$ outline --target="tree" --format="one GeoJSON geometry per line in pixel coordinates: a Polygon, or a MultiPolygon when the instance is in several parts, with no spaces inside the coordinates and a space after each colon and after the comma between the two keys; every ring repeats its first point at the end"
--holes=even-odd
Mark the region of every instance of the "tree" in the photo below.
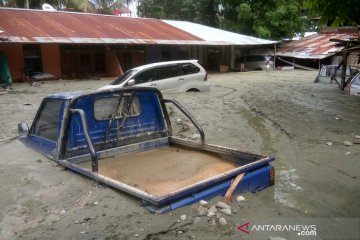
{"type": "Polygon", "coordinates": [[[221,28],[237,32],[244,34],[251,35],[263,38],[280,40],[286,38],[292,38],[297,33],[303,31],[302,8],[302,1],[296,0],[223,0],[221,15],[222,16],[220,24],[221,28]]]}
{"type": "Polygon", "coordinates": [[[32,9],[40,9],[42,6],[42,4],[47,3],[51,5],[55,8],[57,9],[61,9],[63,7],[71,8],[75,9],[79,11],[83,10],[87,10],[87,4],[88,0],[30,0],[26,1],[22,0],[6,0],[8,1],[3,1],[5,2],[4,6],[8,7],[21,8],[26,8],[26,2],[30,3],[29,4],[29,8],[32,9]]]}
{"type": "Polygon", "coordinates": [[[140,17],[144,17],[162,19],[178,20],[189,21],[199,23],[213,27],[218,26],[218,12],[219,8],[220,0],[199,0],[195,1],[191,0],[138,0],[138,14],[140,17]]]}
{"type": "Polygon", "coordinates": [[[97,13],[106,14],[112,14],[112,11],[116,9],[120,8],[123,2],[122,0],[93,0],[92,2],[97,13]]]}
{"type": "MultiPolygon", "coordinates": [[[[82,12],[92,12],[94,11],[98,13],[107,14],[111,14],[113,10],[120,7],[124,0],[91,0],[93,1],[85,0],[28,0],[30,9],[40,9],[44,3],[48,3],[57,9],[62,9],[75,11],[82,12]]],[[[0,0],[0,6],[12,7],[19,8],[23,8],[27,7],[26,5],[26,1],[22,0],[8,0],[6,1],[0,0]]],[[[130,2],[130,0],[127,1],[130,2]]]]}
{"type": "Polygon", "coordinates": [[[341,26],[355,26],[360,25],[360,5],[358,0],[344,0],[340,1],[336,0],[305,0],[304,4],[306,8],[310,10],[313,14],[321,16],[320,22],[319,23],[320,25],[324,24],[329,25],[336,27],[341,26]]]}

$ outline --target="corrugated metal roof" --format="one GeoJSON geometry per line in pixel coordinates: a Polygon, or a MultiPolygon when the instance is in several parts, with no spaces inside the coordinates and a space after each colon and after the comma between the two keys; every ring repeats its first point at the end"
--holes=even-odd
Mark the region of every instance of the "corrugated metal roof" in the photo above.
{"type": "Polygon", "coordinates": [[[221,45],[265,45],[278,43],[275,41],[267,40],[253,37],[235,33],[227,31],[198,24],[184,21],[162,20],[171,25],[189,33],[210,42],[217,42],[221,45]]]}
{"type": "Polygon", "coordinates": [[[335,39],[348,41],[357,37],[357,34],[324,33],[320,33],[315,35],[313,35],[299,40],[288,42],[290,43],[285,44],[278,49],[277,54],[278,56],[282,56],[298,58],[309,59],[322,59],[330,56],[342,50],[344,46],[338,44],[338,43],[330,41],[330,39],[335,39]]]}
{"type": "Polygon", "coordinates": [[[43,43],[86,43],[127,44],[160,44],[195,45],[257,45],[274,44],[276,42],[243,35],[221,30],[189,22],[160,20],[156,19],[132,18],[105,15],[52,11],[0,8],[0,42],[43,43]]]}
{"type": "Polygon", "coordinates": [[[0,30],[5,32],[0,34],[0,39],[7,39],[11,42],[45,42],[50,43],[54,42],[59,43],[145,43],[152,44],[156,43],[169,44],[200,44],[203,40],[197,37],[163,22],[163,21],[155,19],[130,18],[106,15],[102,15],[78,13],[60,12],[56,11],[52,12],[38,10],[8,9],[0,8],[0,30]]]}

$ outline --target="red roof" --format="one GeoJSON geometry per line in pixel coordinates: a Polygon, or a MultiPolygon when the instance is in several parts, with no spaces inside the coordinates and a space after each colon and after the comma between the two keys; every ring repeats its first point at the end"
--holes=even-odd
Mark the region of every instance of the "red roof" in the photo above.
{"type": "Polygon", "coordinates": [[[357,38],[357,32],[339,33],[333,32],[327,32],[321,33],[300,39],[301,40],[295,40],[285,44],[278,49],[277,55],[281,56],[285,56],[298,58],[317,59],[322,59],[332,55],[337,52],[341,51],[345,47],[342,45],[340,45],[336,42],[330,41],[330,39],[333,39],[345,41],[349,41],[357,38]]]}
{"type": "Polygon", "coordinates": [[[203,40],[191,34],[174,27],[160,20],[155,19],[135,18],[130,18],[107,15],[103,15],[67,12],[17,9],[0,8],[0,41],[19,42],[38,42],[77,43],[116,43],[167,44],[189,44],[198,43],[203,40]]]}

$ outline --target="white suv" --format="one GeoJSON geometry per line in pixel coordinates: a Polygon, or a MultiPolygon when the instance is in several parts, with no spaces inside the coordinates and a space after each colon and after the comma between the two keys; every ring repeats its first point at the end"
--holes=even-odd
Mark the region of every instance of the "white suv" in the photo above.
{"type": "Polygon", "coordinates": [[[272,70],[274,66],[273,57],[273,56],[268,55],[264,55],[258,54],[260,55],[248,55],[240,57],[239,57],[234,61],[238,68],[240,64],[244,64],[244,68],[249,71],[256,70],[272,70]]]}
{"type": "Polygon", "coordinates": [[[354,76],[349,85],[349,94],[352,95],[356,96],[360,96],[360,73],[358,73],[358,74],[354,76]]]}
{"type": "Polygon", "coordinates": [[[205,91],[209,90],[209,84],[207,80],[207,73],[201,65],[195,60],[182,60],[180,61],[173,61],[154,63],[140,66],[129,70],[108,85],[107,85],[99,89],[107,89],[132,86],[153,87],[165,92],[177,92],[200,91],[205,91]]]}

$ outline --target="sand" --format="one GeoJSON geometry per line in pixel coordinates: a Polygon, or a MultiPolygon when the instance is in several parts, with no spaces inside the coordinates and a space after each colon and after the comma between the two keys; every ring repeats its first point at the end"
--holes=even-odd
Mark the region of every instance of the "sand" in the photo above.
{"type": "MultiPolygon", "coordinates": [[[[243,204],[233,203],[231,208],[237,212],[230,216],[226,216],[227,226],[212,225],[206,217],[198,218],[197,205],[181,208],[166,214],[158,215],[151,214],[141,205],[141,201],[126,194],[104,186],[71,171],[63,171],[61,167],[15,141],[6,142],[17,135],[17,122],[26,122],[30,124],[43,97],[54,92],[97,88],[110,81],[63,81],[47,82],[35,87],[24,84],[14,84],[12,92],[0,95],[0,193],[0,239],[186,239],[240,239],[245,236],[236,228],[247,220],[255,224],[257,219],[289,219],[288,223],[298,224],[298,218],[331,218],[335,217],[360,218],[360,209],[356,204],[360,198],[360,145],[355,137],[360,134],[360,98],[349,95],[341,91],[333,84],[313,84],[317,72],[307,71],[265,71],[261,72],[209,74],[210,92],[198,93],[165,94],[165,97],[178,99],[196,118],[205,130],[206,142],[264,155],[274,155],[277,159],[273,162],[276,172],[276,185],[255,194],[243,194],[247,201],[243,204]],[[190,223],[178,222],[181,215],[186,215],[190,223]],[[352,141],[354,146],[344,146],[344,141],[352,141]],[[167,231],[172,225],[174,230],[167,231]]],[[[176,134],[199,141],[196,130],[176,111],[171,115],[176,134]]],[[[269,235],[258,232],[250,237],[269,240],[269,235]]],[[[284,233],[277,232],[275,236],[291,239],[284,233]]],[[[216,198],[211,201],[216,202],[222,198],[216,198]]]]}

